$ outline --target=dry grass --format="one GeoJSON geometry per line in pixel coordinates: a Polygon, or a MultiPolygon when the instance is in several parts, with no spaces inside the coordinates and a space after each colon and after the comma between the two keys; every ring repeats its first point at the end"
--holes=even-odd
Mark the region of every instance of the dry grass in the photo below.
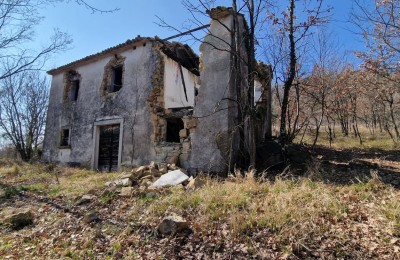
{"type": "Polygon", "coordinates": [[[3,184],[11,185],[19,189],[31,191],[41,192],[51,197],[61,196],[70,197],[75,197],[84,194],[90,190],[104,187],[105,182],[115,179],[118,173],[101,173],[89,170],[75,168],[61,167],[50,167],[46,165],[38,163],[32,164],[16,162],[0,168],[0,178],[3,177],[2,180],[3,184]]]}
{"type": "MultiPolygon", "coordinates": [[[[101,226],[101,234],[110,238],[109,244],[105,245],[112,254],[127,250],[125,257],[133,257],[137,249],[149,245],[157,245],[158,238],[147,235],[143,238],[143,232],[138,229],[137,237],[132,237],[135,229],[126,225],[146,225],[154,228],[161,218],[173,212],[184,216],[190,223],[195,235],[218,240],[223,233],[223,239],[218,243],[243,243],[250,253],[258,252],[257,243],[268,245],[281,256],[301,256],[300,252],[315,253],[321,257],[326,256],[343,258],[372,257],[380,254],[389,255],[397,246],[396,237],[400,236],[400,195],[399,191],[381,183],[376,175],[369,182],[342,186],[328,184],[306,178],[288,179],[279,178],[272,182],[254,178],[254,171],[243,175],[237,174],[221,181],[204,176],[205,186],[196,190],[186,190],[181,186],[173,187],[151,196],[141,193],[128,199],[115,196],[99,195],[99,203],[96,207],[99,212],[109,208],[116,214],[111,225],[106,220],[101,226]],[[125,241],[131,241],[128,249],[125,241]],[[357,255],[354,247],[361,252],[357,255]],[[371,252],[371,243],[375,246],[371,252]],[[126,201],[120,204],[119,200],[126,201]]],[[[62,195],[64,200],[74,201],[76,196],[84,194],[94,189],[100,195],[104,189],[104,182],[117,178],[118,174],[107,174],[72,168],[57,168],[49,173],[43,165],[19,165],[17,170],[12,167],[1,168],[2,182],[32,192],[37,192],[50,198],[55,198],[62,195]],[[58,172],[58,183],[55,177],[55,171],[58,172]]],[[[78,251],[71,250],[71,241],[64,237],[65,243],[58,246],[65,256],[82,257],[96,256],[92,249],[96,245],[90,242],[97,233],[96,228],[89,228],[76,221],[71,224],[82,238],[84,242],[78,251]],[[88,229],[85,233],[80,233],[81,228],[88,229]]],[[[64,214],[54,213],[55,219],[46,219],[42,221],[48,230],[54,230],[56,238],[60,227],[55,225],[66,220],[64,214]]],[[[0,247],[0,256],[4,255],[18,243],[28,246],[25,242],[15,242],[9,237],[0,238],[5,244],[0,247]]],[[[318,165],[314,165],[307,170],[310,176],[318,174],[318,165]]],[[[60,253],[49,249],[53,257],[60,253]]],[[[109,212],[103,218],[113,217],[109,212]]],[[[36,246],[41,247],[46,245],[37,242],[36,246]]],[[[27,236],[30,230],[25,230],[27,236]]]]}
{"type": "Polygon", "coordinates": [[[362,183],[339,187],[318,182],[305,178],[293,180],[286,180],[278,179],[274,182],[260,182],[252,177],[247,176],[242,178],[236,177],[230,180],[222,181],[208,180],[206,185],[200,190],[189,192],[179,189],[172,190],[171,194],[159,198],[148,204],[150,219],[162,217],[173,211],[186,216],[192,216],[198,227],[202,227],[199,231],[218,229],[222,223],[227,224],[227,228],[232,236],[240,238],[262,229],[267,229],[274,233],[283,244],[295,241],[307,243],[310,235],[318,237],[323,235],[331,229],[331,224],[343,221],[350,215],[353,203],[371,203],[372,207],[368,207],[368,213],[375,218],[380,219],[393,228],[398,227],[400,218],[399,193],[391,188],[374,179],[367,183],[362,183]]]}
{"type": "MultiPolygon", "coordinates": [[[[343,136],[339,127],[336,130],[336,136],[332,142],[332,148],[343,149],[355,148],[355,147],[368,149],[373,148],[377,148],[382,149],[389,150],[397,148],[399,144],[394,143],[392,139],[385,133],[376,132],[374,136],[369,132],[369,130],[363,127],[360,127],[360,131],[363,143],[360,146],[359,138],[355,136],[351,133],[347,136],[343,136]]],[[[330,146],[329,140],[329,136],[327,132],[326,133],[322,127],[317,143],[318,145],[330,146]]],[[[303,142],[307,144],[312,144],[314,139],[315,134],[308,131],[304,137],[303,142]]],[[[295,142],[300,142],[301,138],[301,134],[295,138],[295,142]]]]}

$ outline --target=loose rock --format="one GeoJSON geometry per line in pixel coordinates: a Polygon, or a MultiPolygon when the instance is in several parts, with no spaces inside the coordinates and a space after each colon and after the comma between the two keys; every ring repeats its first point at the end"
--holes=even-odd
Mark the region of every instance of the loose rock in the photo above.
{"type": "Polygon", "coordinates": [[[97,215],[96,211],[90,211],[84,216],[83,220],[86,224],[87,222],[87,224],[99,219],[98,215],[97,215]]]}
{"type": "Polygon", "coordinates": [[[10,224],[12,228],[16,230],[33,224],[33,221],[34,217],[30,209],[25,209],[27,210],[20,211],[16,213],[9,215],[11,216],[6,217],[4,222],[10,224]]]}
{"type": "Polygon", "coordinates": [[[125,197],[130,197],[132,195],[133,191],[133,187],[122,187],[120,194],[120,196],[125,197]]]}
{"type": "Polygon", "coordinates": [[[156,187],[172,186],[180,184],[188,180],[189,178],[187,175],[180,170],[176,170],[167,173],[163,175],[151,185],[153,187],[158,188],[156,187]]]}
{"type": "Polygon", "coordinates": [[[128,178],[123,178],[125,179],[121,179],[114,181],[114,182],[116,186],[121,187],[121,186],[124,187],[132,186],[132,181],[128,178]]]}
{"type": "Polygon", "coordinates": [[[167,235],[176,234],[189,229],[189,226],[185,219],[180,216],[176,214],[172,214],[172,215],[165,217],[158,226],[157,230],[160,234],[167,235]]]}
{"type": "Polygon", "coordinates": [[[86,194],[84,195],[78,200],[76,204],[79,205],[87,204],[88,203],[96,199],[96,196],[91,194],[86,194]]]}
{"type": "Polygon", "coordinates": [[[202,185],[203,187],[205,183],[204,181],[199,179],[200,178],[196,178],[190,177],[188,181],[189,181],[187,185],[186,184],[186,189],[189,189],[194,190],[202,187],[202,185]]]}
{"type": "Polygon", "coordinates": [[[160,163],[158,167],[159,172],[162,174],[164,174],[168,172],[168,167],[166,163],[160,163]]]}

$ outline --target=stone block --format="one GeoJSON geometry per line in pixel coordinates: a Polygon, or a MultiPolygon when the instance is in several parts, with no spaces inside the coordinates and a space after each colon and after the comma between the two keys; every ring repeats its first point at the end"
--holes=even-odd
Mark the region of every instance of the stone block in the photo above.
{"type": "Polygon", "coordinates": [[[23,210],[6,217],[4,222],[11,225],[12,228],[17,230],[29,225],[32,225],[34,217],[30,209],[25,209],[27,210],[23,210]]]}
{"type": "Polygon", "coordinates": [[[132,195],[133,191],[133,187],[124,187],[121,189],[120,196],[125,197],[130,197],[132,195]]]}
{"type": "Polygon", "coordinates": [[[165,126],[166,124],[166,120],[162,118],[161,117],[158,121],[159,126],[165,126]]]}
{"type": "Polygon", "coordinates": [[[165,217],[158,226],[157,231],[161,234],[165,235],[169,235],[176,234],[190,228],[186,220],[180,216],[175,214],[172,214],[172,215],[165,217]]]}
{"type": "Polygon", "coordinates": [[[99,218],[96,211],[90,211],[84,216],[83,221],[88,224],[89,223],[90,223],[99,219],[99,218]]]}
{"type": "Polygon", "coordinates": [[[168,172],[168,167],[166,163],[160,163],[159,166],[159,172],[162,174],[164,174],[168,172]]]}
{"type": "Polygon", "coordinates": [[[186,189],[190,190],[194,190],[202,187],[203,185],[204,187],[205,181],[201,180],[198,178],[196,178],[190,177],[188,184],[186,185],[186,189]]]}
{"type": "Polygon", "coordinates": [[[188,136],[188,130],[186,129],[181,129],[179,132],[180,139],[181,138],[187,138],[188,136]]]}
{"type": "Polygon", "coordinates": [[[132,186],[132,181],[128,178],[123,178],[125,179],[121,179],[114,181],[115,185],[119,187],[123,187],[132,186]]]}
{"type": "Polygon", "coordinates": [[[172,171],[167,173],[163,175],[157,180],[151,186],[157,188],[167,186],[172,186],[180,184],[188,180],[189,178],[187,175],[180,170],[178,169],[179,170],[172,171]]]}
{"type": "Polygon", "coordinates": [[[183,152],[186,152],[190,150],[191,148],[191,143],[189,142],[183,142],[182,144],[182,148],[183,152]]]}
{"type": "Polygon", "coordinates": [[[197,119],[195,118],[193,118],[191,119],[187,121],[186,120],[185,127],[189,129],[194,128],[197,126],[197,119]]]}
{"type": "Polygon", "coordinates": [[[157,123],[158,119],[158,116],[157,115],[152,113],[150,117],[150,121],[153,123],[157,123]]]}

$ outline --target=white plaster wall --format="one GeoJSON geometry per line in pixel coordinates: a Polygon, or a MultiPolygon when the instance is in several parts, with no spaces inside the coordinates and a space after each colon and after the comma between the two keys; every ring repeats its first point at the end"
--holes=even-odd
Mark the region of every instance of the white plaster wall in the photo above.
{"type": "Polygon", "coordinates": [[[58,160],[59,162],[64,164],[70,162],[70,156],[71,150],[69,149],[60,149],[58,153],[58,160]]]}
{"type": "Polygon", "coordinates": [[[164,101],[166,109],[171,108],[190,107],[194,107],[195,87],[196,89],[197,76],[193,74],[189,71],[186,68],[182,67],[182,72],[186,88],[188,101],[186,100],[179,64],[166,56],[164,56],[165,65],[164,68],[164,101]]]}
{"type": "Polygon", "coordinates": [[[153,153],[150,149],[150,135],[152,131],[149,120],[150,114],[147,104],[147,98],[152,88],[151,78],[156,64],[156,58],[150,42],[145,45],[141,45],[121,52],[110,53],[109,56],[93,60],[88,64],[78,66],[72,69],[78,72],[81,78],[77,102],[63,102],[63,93],[64,89],[63,72],[53,76],[44,144],[44,154],[43,159],[68,163],[78,163],[85,166],[90,166],[95,151],[93,141],[94,125],[96,121],[111,117],[123,118],[124,128],[121,162],[133,162],[132,154],[140,161],[146,159],[151,160],[153,153]],[[101,87],[105,66],[117,53],[125,57],[124,64],[123,87],[117,92],[106,98],[101,96],[101,87]],[[69,127],[71,149],[69,154],[64,150],[59,149],[59,141],[61,127],[69,127]],[[129,123],[136,114],[136,120],[133,127],[129,127],[129,123]],[[135,140],[132,140],[131,131],[135,132],[135,140]]]}
{"type": "Polygon", "coordinates": [[[261,101],[262,89],[262,85],[259,81],[255,80],[254,83],[254,104],[256,104],[256,103],[261,101]]]}

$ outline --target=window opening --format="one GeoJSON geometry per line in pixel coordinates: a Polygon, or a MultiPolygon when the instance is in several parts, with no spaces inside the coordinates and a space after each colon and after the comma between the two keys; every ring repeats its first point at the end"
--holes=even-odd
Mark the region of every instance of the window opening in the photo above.
{"type": "Polygon", "coordinates": [[[167,125],[166,134],[166,142],[179,143],[180,141],[179,131],[184,128],[184,124],[182,119],[180,118],[166,118],[167,125]]]}
{"type": "Polygon", "coordinates": [[[114,67],[112,73],[112,77],[111,92],[116,92],[120,90],[122,86],[122,82],[123,66],[117,66],[119,67],[114,67]]]}
{"type": "Polygon", "coordinates": [[[62,129],[61,131],[61,135],[60,146],[69,146],[70,144],[70,130],[68,129],[62,129]]]}
{"type": "Polygon", "coordinates": [[[72,82],[71,80],[71,85],[70,100],[73,101],[77,101],[78,97],[79,88],[80,84],[80,81],[78,80],[73,80],[72,82]]]}

